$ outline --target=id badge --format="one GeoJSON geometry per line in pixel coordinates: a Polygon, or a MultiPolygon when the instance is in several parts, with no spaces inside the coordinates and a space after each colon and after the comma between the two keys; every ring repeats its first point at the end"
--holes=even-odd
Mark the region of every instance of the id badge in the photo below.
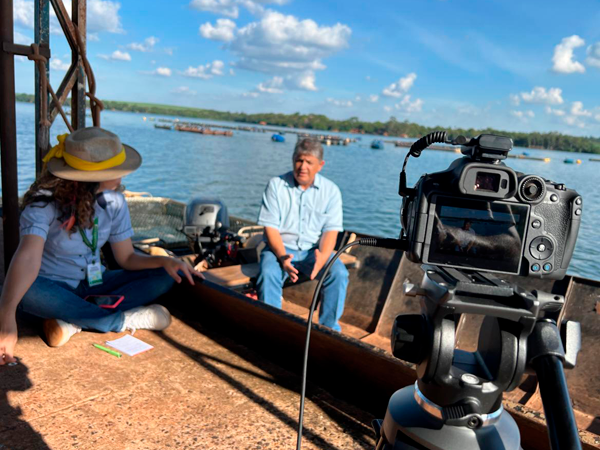
{"type": "Polygon", "coordinates": [[[102,284],[103,280],[102,279],[102,273],[100,261],[92,264],[88,264],[87,269],[87,276],[88,284],[90,287],[102,284]]]}

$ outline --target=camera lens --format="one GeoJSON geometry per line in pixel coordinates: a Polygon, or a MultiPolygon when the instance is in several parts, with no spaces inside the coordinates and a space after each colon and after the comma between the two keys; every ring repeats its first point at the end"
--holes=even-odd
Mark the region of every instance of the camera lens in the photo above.
{"type": "Polygon", "coordinates": [[[523,201],[533,203],[537,202],[543,199],[546,193],[546,189],[545,182],[540,178],[536,176],[528,176],[521,181],[519,188],[519,195],[523,201]]]}

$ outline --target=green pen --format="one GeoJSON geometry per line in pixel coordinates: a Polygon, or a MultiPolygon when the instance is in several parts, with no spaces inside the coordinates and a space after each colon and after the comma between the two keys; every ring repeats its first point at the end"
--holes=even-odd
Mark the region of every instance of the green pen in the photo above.
{"type": "Polygon", "coordinates": [[[97,348],[110,354],[119,358],[122,356],[121,353],[118,352],[110,349],[98,344],[93,344],[93,346],[97,348]]]}

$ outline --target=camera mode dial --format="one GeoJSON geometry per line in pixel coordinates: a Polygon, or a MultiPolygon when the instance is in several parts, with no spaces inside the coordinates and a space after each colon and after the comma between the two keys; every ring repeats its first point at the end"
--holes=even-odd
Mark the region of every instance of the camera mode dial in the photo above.
{"type": "Polygon", "coordinates": [[[522,179],[519,185],[518,193],[521,200],[528,203],[536,203],[541,201],[545,197],[546,191],[546,185],[543,179],[537,176],[531,175],[522,179]]]}

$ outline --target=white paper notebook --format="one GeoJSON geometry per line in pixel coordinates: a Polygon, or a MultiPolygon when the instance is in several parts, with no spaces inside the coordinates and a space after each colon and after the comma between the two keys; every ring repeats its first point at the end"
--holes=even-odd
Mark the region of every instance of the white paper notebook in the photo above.
{"type": "Polygon", "coordinates": [[[124,336],[115,340],[109,341],[105,341],[107,345],[129,356],[133,356],[151,349],[154,347],[128,334],[124,336]]]}

